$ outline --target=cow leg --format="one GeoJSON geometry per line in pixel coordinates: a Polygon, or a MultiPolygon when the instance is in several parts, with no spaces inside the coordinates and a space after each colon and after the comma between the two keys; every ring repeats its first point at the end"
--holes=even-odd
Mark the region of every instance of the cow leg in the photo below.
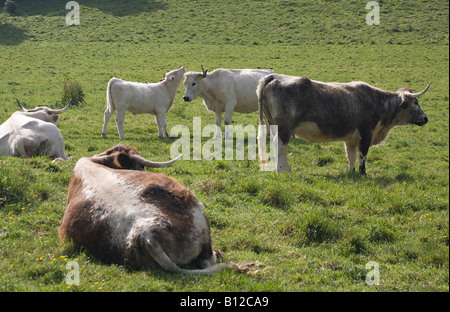
{"type": "Polygon", "coordinates": [[[365,151],[360,149],[359,154],[359,172],[364,175],[366,175],[366,171],[365,164],[367,158],[368,148],[365,151]]]}
{"type": "Polygon", "coordinates": [[[367,158],[368,151],[372,140],[372,136],[370,135],[363,135],[362,131],[360,129],[361,138],[359,146],[359,172],[362,174],[366,175],[365,163],[367,158]]]}
{"type": "Polygon", "coordinates": [[[287,144],[281,144],[283,143],[279,144],[278,153],[278,159],[276,160],[277,164],[277,170],[278,172],[283,171],[291,172],[291,169],[288,163],[287,156],[287,144]]]}
{"type": "Polygon", "coordinates": [[[164,114],[160,114],[156,116],[155,117],[158,128],[158,137],[161,139],[166,139],[169,137],[166,130],[166,121],[165,116],[164,114]]]}
{"type": "Polygon", "coordinates": [[[104,111],[104,120],[102,132],[101,134],[103,138],[107,138],[107,126],[113,113],[113,111],[108,108],[104,111]]]}
{"type": "Polygon", "coordinates": [[[275,159],[277,167],[277,171],[286,171],[291,172],[291,169],[288,163],[287,156],[287,146],[289,142],[291,137],[292,131],[289,127],[278,126],[276,130],[274,129],[276,134],[274,137],[274,145],[276,149],[275,151],[276,159],[275,159]]]}
{"type": "Polygon", "coordinates": [[[347,142],[345,142],[345,148],[348,161],[348,170],[352,172],[355,171],[355,164],[357,153],[357,145],[347,142]]]}
{"type": "Polygon", "coordinates": [[[216,124],[216,131],[215,138],[221,138],[221,124],[222,114],[219,112],[214,112],[216,124]]]}
{"type": "Polygon", "coordinates": [[[229,126],[231,125],[232,113],[234,112],[231,110],[226,110],[225,113],[224,120],[225,128],[225,132],[224,139],[233,139],[233,138],[230,134],[229,126]]]}
{"type": "Polygon", "coordinates": [[[279,137],[279,133],[277,133],[274,138],[275,154],[275,163],[277,168],[277,172],[286,171],[291,173],[291,169],[288,163],[287,156],[287,141],[285,144],[279,137]]]}
{"type": "Polygon", "coordinates": [[[120,139],[120,140],[124,140],[124,132],[123,127],[126,111],[117,111],[116,118],[116,123],[120,139]]]}
{"type": "MultiPolygon", "coordinates": [[[[60,132],[56,132],[58,133],[55,133],[53,138],[51,138],[47,141],[42,142],[41,145],[42,147],[44,144],[49,146],[47,150],[48,155],[54,158],[54,162],[58,162],[64,160],[70,160],[73,158],[71,157],[67,157],[65,153],[65,147],[64,140],[60,132]]],[[[45,147],[41,149],[44,151],[45,147]]]]}

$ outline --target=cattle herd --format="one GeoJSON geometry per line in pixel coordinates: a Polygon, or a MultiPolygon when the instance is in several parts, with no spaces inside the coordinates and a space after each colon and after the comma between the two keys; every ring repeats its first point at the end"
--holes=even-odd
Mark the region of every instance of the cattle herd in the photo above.
{"type": "MultiPolygon", "coordinates": [[[[166,127],[166,114],[173,105],[176,93],[183,78],[185,89],[183,100],[189,102],[198,97],[202,98],[207,109],[214,112],[217,128],[216,137],[221,139],[221,120],[224,113],[225,139],[231,139],[229,129],[233,112],[246,113],[259,111],[259,125],[258,138],[260,159],[265,160],[265,126],[276,125],[278,130],[274,134],[276,171],[291,171],[287,159],[287,143],[295,136],[311,142],[344,141],[348,161],[348,170],[355,170],[356,157],[359,153],[359,173],[366,174],[365,164],[369,147],[381,143],[394,126],[413,124],[424,126],[428,120],[418,103],[418,98],[426,92],[430,85],[418,94],[404,87],[395,92],[384,91],[362,82],[338,83],[324,83],[307,78],[275,74],[273,70],[239,69],[217,69],[210,73],[202,67],[202,72],[186,72],[184,67],[168,72],[160,82],[146,84],[111,78],[107,86],[107,107],[104,113],[102,136],[107,138],[107,124],[116,110],[116,123],[120,139],[124,139],[123,123],[126,111],[136,114],[148,113],[155,115],[159,139],[168,138],[166,127]]],[[[219,270],[236,269],[236,264],[222,263],[222,253],[212,250],[209,222],[203,207],[194,194],[172,178],[163,174],[144,171],[145,167],[165,167],[179,160],[181,156],[166,162],[152,162],[142,157],[136,149],[127,145],[119,144],[96,156],[82,158],[76,163],[68,186],[67,205],[59,231],[60,240],[70,239],[76,244],[84,247],[93,255],[106,262],[124,264],[134,268],[146,268],[155,264],[172,272],[195,274],[210,274],[219,270]]],[[[21,109],[0,125],[0,156],[30,157],[43,153],[57,160],[70,160],[65,154],[63,137],[55,124],[59,114],[67,110],[70,105],[58,110],[41,107],[26,110],[17,99],[21,109]]],[[[268,164],[261,160],[262,169],[268,164]]]]}

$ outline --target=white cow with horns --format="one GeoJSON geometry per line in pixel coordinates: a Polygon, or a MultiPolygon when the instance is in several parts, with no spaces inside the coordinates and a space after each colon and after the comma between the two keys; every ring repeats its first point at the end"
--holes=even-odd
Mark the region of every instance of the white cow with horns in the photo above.
{"type": "Polygon", "coordinates": [[[24,108],[20,102],[16,99],[22,111],[14,112],[9,119],[0,125],[0,156],[31,157],[37,155],[44,154],[59,160],[68,160],[72,158],[66,158],[64,140],[60,131],[55,124],[58,119],[58,115],[67,110],[71,103],[71,100],[63,109],[51,109],[47,107],[38,107],[28,110],[24,108]]]}
{"type": "Polygon", "coordinates": [[[166,121],[165,117],[168,111],[173,105],[177,90],[185,72],[185,67],[168,72],[160,82],[156,83],[140,83],[127,81],[113,77],[109,80],[107,88],[107,107],[104,113],[104,120],[102,134],[103,139],[107,137],[107,125],[113,113],[117,110],[116,123],[118,129],[120,140],[125,140],[123,127],[126,111],[136,114],[143,114],[147,113],[155,115],[156,122],[158,127],[158,137],[163,139],[168,138],[166,127],[166,121]]]}
{"type": "Polygon", "coordinates": [[[221,123],[222,113],[225,113],[224,119],[225,129],[225,139],[231,139],[229,128],[231,121],[233,112],[244,113],[250,113],[258,110],[258,100],[256,92],[259,80],[266,75],[273,73],[271,69],[264,70],[250,69],[225,69],[221,68],[208,73],[208,70],[204,70],[202,65],[202,72],[189,72],[185,74],[185,78],[184,85],[186,89],[183,100],[189,102],[199,96],[204,100],[203,102],[207,109],[214,112],[217,129],[216,132],[216,138],[221,138],[221,123]]]}

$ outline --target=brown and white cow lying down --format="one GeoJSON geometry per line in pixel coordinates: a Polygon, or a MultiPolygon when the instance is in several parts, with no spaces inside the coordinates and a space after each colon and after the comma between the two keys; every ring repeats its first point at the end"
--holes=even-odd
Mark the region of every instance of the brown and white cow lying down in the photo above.
{"type": "Polygon", "coordinates": [[[354,170],[357,151],[359,149],[359,173],[366,174],[365,163],[370,146],[381,143],[393,127],[411,124],[422,126],[429,121],[416,100],[429,89],[430,83],[422,92],[412,94],[412,90],[403,88],[395,92],[384,91],[362,82],[338,83],[325,83],[311,80],[306,77],[298,77],[275,74],[271,74],[261,79],[257,91],[259,103],[260,124],[258,138],[261,161],[266,159],[263,143],[265,139],[263,123],[267,121],[269,125],[278,125],[278,133],[274,140],[278,139],[275,156],[277,171],[291,171],[287,159],[287,145],[292,135],[311,142],[345,141],[349,172],[354,170]]]}
{"type": "Polygon", "coordinates": [[[165,167],[179,160],[181,156],[167,162],[157,163],[146,160],[140,156],[136,149],[126,145],[117,145],[100,154],[90,158],[81,158],[76,164],[68,187],[67,206],[59,232],[60,240],[71,239],[76,245],[83,246],[93,255],[109,263],[125,264],[135,268],[145,268],[157,263],[163,268],[172,272],[202,274],[209,274],[220,270],[233,268],[233,264],[215,263],[223,257],[218,251],[212,251],[209,222],[202,205],[192,193],[174,179],[163,174],[140,171],[145,167],[165,167]],[[184,269],[179,266],[187,266],[193,269],[184,269]]]}

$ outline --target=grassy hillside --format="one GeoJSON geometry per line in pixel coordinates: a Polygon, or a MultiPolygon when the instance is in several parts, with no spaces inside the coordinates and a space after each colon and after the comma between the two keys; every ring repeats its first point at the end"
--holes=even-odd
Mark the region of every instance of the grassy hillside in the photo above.
{"type": "MultiPolygon", "coordinates": [[[[448,1],[380,1],[380,26],[368,26],[365,22],[365,1],[263,1],[259,0],[223,1],[136,0],[124,2],[112,1],[80,1],[80,26],[65,25],[66,1],[17,0],[18,8],[15,14],[0,13],[0,122],[5,121],[17,108],[15,96],[27,107],[42,105],[60,107],[65,76],[81,83],[86,102],[61,115],[58,125],[65,139],[66,153],[74,157],[73,161],[53,165],[46,156],[27,159],[0,157],[0,291],[13,291],[448,291],[449,273],[448,227],[449,189],[449,96],[448,1]],[[99,153],[119,142],[114,120],[109,123],[109,139],[101,139],[106,84],[112,76],[135,81],[158,81],[168,71],[182,66],[199,72],[201,63],[211,71],[217,68],[271,68],[280,73],[308,76],[321,81],[343,81],[360,80],[390,91],[406,86],[418,91],[432,81],[431,89],[419,100],[430,121],[425,127],[410,126],[393,129],[384,144],[368,150],[367,177],[347,173],[343,143],[313,144],[294,139],[289,145],[291,173],[260,172],[257,161],[181,161],[172,167],[158,170],[174,177],[192,190],[204,204],[211,223],[213,247],[224,253],[227,262],[262,264],[247,274],[225,272],[209,277],[182,276],[158,270],[132,271],[125,267],[104,264],[69,243],[60,243],[56,234],[64,211],[68,182],[77,159],[99,153]],[[80,264],[81,285],[69,287],[65,282],[66,263],[73,260],[80,264]],[[380,285],[368,285],[365,281],[370,260],[380,264],[380,285]]],[[[159,141],[153,116],[127,114],[125,121],[125,142],[137,147],[143,156],[156,161],[168,160],[173,139],[159,141]]],[[[200,98],[188,104],[182,101],[184,88],[181,84],[174,105],[167,115],[167,130],[180,123],[192,129],[192,117],[202,117],[202,126],[214,123],[214,116],[204,108],[200,98]]],[[[233,124],[258,125],[257,113],[233,115],[233,124]]]]}
{"type": "Polygon", "coordinates": [[[365,9],[366,1],[330,1],[326,0],[314,1],[266,1],[252,0],[240,1],[226,0],[222,1],[134,0],[123,2],[105,0],[85,1],[80,2],[81,8],[80,20],[82,27],[66,27],[64,16],[70,11],[65,9],[65,1],[44,1],[20,0],[17,14],[11,18],[2,17],[2,22],[9,22],[3,26],[9,44],[17,44],[24,40],[39,41],[114,42],[139,44],[150,43],[178,43],[252,45],[282,44],[293,45],[315,44],[384,43],[402,44],[425,43],[448,43],[448,4],[443,1],[380,1],[380,26],[367,28],[365,16],[370,11],[365,9]]]}

